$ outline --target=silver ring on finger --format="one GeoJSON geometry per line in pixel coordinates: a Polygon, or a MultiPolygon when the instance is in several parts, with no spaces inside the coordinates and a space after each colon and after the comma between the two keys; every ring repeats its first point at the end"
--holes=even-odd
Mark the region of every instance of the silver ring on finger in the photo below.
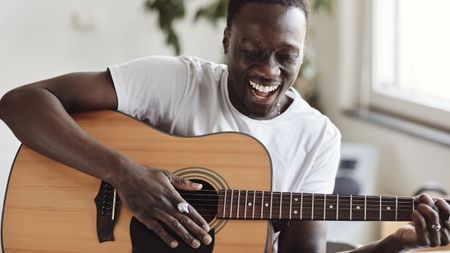
{"type": "Polygon", "coordinates": [[[188,214],[189,212],[189,208],[188,210],[189,204],[185,202],[182,202],[178,204],[177,207],[177,208],[180,213],[183,213],[188,214]]]}
{"type": "Polygon", "coordinates": [[[441,225],[438,223],[431,225],[431,229],[432,229],[437,232],[439,232],[441,229],[441,225]]]}

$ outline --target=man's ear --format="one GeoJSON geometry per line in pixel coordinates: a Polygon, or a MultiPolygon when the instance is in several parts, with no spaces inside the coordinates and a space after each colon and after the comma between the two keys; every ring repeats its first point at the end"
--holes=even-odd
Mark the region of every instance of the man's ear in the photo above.
{"type": "Polygon", "coordinates": [[[228,52],[230,37],[230,31],[228,27],[227,26],[224,30],[222,44],[223,42],[223,46],[224,54],[227,54],[228,52]]]}

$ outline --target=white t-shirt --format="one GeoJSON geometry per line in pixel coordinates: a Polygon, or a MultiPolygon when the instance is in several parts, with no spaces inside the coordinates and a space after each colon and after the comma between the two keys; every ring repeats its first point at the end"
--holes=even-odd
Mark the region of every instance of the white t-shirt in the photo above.
{"type": "Polygon", "coordinates": [[[209,62],[193,57],[147,57],[109,67],[115,87],[118,99],[118,110],[146,122],[166,133],[183,136],[193,136],[225,131],[235,131],[248,134],[256,138],[268,149],[272,162],[272,191],[280,191],[332,193],[340,155],[340,133],[327,117],[309,106],[293,88],[289,89],[287,95],[294,100],[289,107],[281,115],[269,120],[255,120],[240,113],[230,102],[227,87],[228,72],[226,65],[209,62]]]}

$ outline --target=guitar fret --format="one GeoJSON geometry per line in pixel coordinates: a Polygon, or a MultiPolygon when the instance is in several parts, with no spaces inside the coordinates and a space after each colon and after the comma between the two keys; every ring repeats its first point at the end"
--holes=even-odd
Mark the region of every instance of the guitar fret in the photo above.
{"type": "Polygon", "coordinates": [[[339,194],[337,194],[336,197],[336,220],[340,219],[339,218],[339,194]]]}
{"type": "Polygon", "coordinates": [[[233,200],[233,198],[234,190],[231,190],[231,196],[230,211],[230,218],[234,217],[232,215],[233,200]]]}
{"type": "Polygon", "coordinates": [[[412,203],[412,211],[413,213],[415,209],[414,202],[414,197],[411,197],[412,203]]]}
{"type": "Polygon", "coordinates": [[[242,191],[238,190],[238,195],[237,210],[237,219],[239,219],[239,215],[240,201],[240,192],[242,191]]]}
{"type": "Polygon", "coordinates": [[[270,192],[270,206],[269,215],[269,219],[272,219],[272,210],[273,204],[272,206],[273,196],[273,192],[270,192]]]}
{"type": "Polygon", "coordinates": [[[301,193],[300,208],[300,220],[304,219],[303,218],[303,193],[301,193]]]}
{"type": "Polygon", "coordinates": [[[395,221],[399,220],[398,219],[398,197],[395,197],[395,221]]]}
{"type": "Polygon", "coordinates": [[[113,196],[112,211],[111,220],[115,220],[115,213],[116,207],[116,203],[117,193],[115,188],[113,192],[113,196]]]}
{"type": "Polygon", "coordinates": [[[352,201],[353,203],[352,195],[350,195],[350,204],[349,219],[351,222],[352,218],[352,212],[353,208],[352,201]]]}
{"type": "Polygon", "coordinates": [[[364,219],[366,222],[367,218],[367,195],[364,195],[364,219]]]}
{"type": "Polygon", "coordinates": [[[324,198],[323,211],[323,220],[326,220],[326,208],[327,210],[326,205],[326,200],[327,194],[324,194],[324,198]]]}
{"type": "Polygon", "coordinates": [[[247,217],[247,212],[248,198],[248,190],[246,190],[245,200],[245,204],[243,205],[245,205],[244,210],[244,219],[248,218],[247,217]]]}
{"type": "Polygon", "coordinates": [[[379,196],[379,219],[381,222],[382,218],[382,198],[383,197],[379,196]]]}
{"type": "Polygon", "coordinates": [[[313,192],[312,195],[312,200],[311,215],[311,220],[315,219],[314,218],[314,198],[315,196],[313,192]]]}
{"type": "Polygon", "coordinates": [[[281,191],[280,196],[280,200],[279,215],[279,219],[283,218],[282,217],[282,206],[283,194],[281,191]]]}
{"type": "Polygon", "coordinates": [[[252,219],[255,219],[255,213],[256,199],[256,190],[254,190],[253,201],[252,215],[252,219]]]}
{"type": "Polygon", "coordinates": [[[263,213],[264,203],[264,191],[262,191],[262,195],[261,208],[261,219],[263,219],[263,215],[264,211],[263,213]]]}
{"type": "Polygon", "coordinates": [[[226,202],[227,198],[227,191],[229,190],[225,190],[224,199],[223,214],[223,218],[227,218],[225,216],[226,210],[226,206],[227,200],[226,202]]]}
{"type": "Polygon", "coordinates": [[[292,218],[292,198],[293,194],[291,191],[290,196],[290,203],[289,216],[290,221],[292,218]]]}

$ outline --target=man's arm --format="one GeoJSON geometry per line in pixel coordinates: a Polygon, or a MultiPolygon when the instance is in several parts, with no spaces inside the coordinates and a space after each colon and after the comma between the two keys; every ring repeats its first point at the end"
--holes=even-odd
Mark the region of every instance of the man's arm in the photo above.
{"type": "Polygon", "coordinates": [[[114,177],[128,161],[123,157],[101,146],[78,127],[68,113],[106,109],[117,109],[117,100],[109,73],[103,72],[100,73],[80,73],[70,74],[34,83],[13,90],[4,95],[0,101],[0,117],[11,129],[18,139],[31,148],[53,159],[91,175],[111,182],[115,181],[114,177]]]}
{"type": "Polygon", "coordinates": [[[295,252],[301,253],[303,252],[308,253],[321,252],[325,252],[326,246],[326,236],[327,228],[325,222],[317,221],[289,221],[281,231],[279,237],[278,252],[283,253],[290,253],[295,252]]]}
{"type": "Polygon", "coordinates": [[[23,86],[13,90],[4,95],[0,101],[0,118],[6,123],[21,142],[38,152],[48,157],[85,173],[107,181],[115,187],[124,202],[139,220],[153,230],[169,245],[176,246],[176,242],[163,227],[163,224],[174,231],[189,244],[194,247],[198,247],[201,242],[208,243],[210,239],[204,230],[208,230],[206,221],[191,208],[189,216],[183,215],[176,210],[175,205],[184,201],[175,189],[198,190],[200,186],[156,169],[148,168],[135,163],[126,157],[102,145],[81,129],[70,116],[69,113],[107,109],[116,110],[118,102],[110,73],[106,71],[93,73],[73,73],[23,86]]]}

